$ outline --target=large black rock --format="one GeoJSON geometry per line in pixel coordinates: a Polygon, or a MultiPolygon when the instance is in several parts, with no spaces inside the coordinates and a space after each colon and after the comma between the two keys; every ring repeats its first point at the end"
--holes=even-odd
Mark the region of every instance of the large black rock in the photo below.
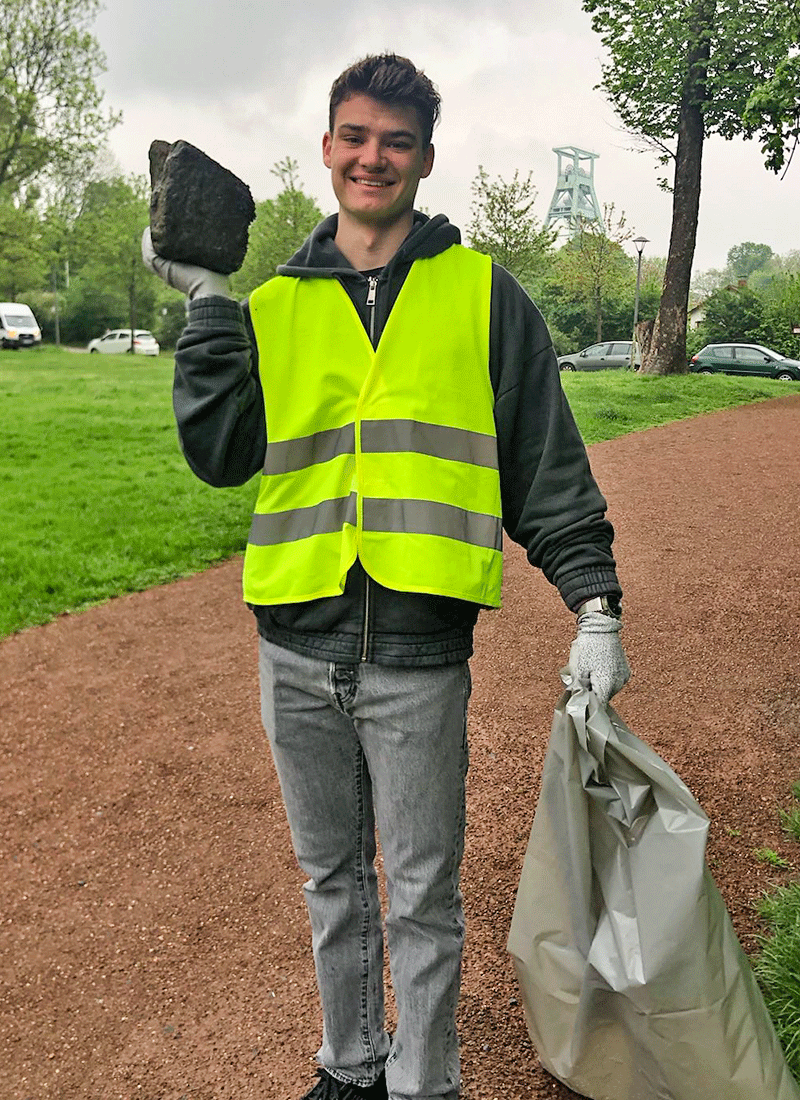
{"type": "Polygon", "coordinates": [[[241,267],[247,250],[249,226],[255,216],[255,205],[248,185],[189,142],[180,140],[174,143],[154,140],[149,151],[151,185],[150,224],[153,245],[157,253],[167,259],[193,264],[228,275],[241,267]]]}

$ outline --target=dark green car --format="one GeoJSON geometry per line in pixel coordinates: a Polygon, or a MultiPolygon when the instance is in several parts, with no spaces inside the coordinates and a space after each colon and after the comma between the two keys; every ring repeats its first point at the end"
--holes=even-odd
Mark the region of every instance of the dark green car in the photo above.
{"type": "Polygon", "coordinates": [[[689,367],[692,372],[704,374],[720,373],[763,376],[786,381],[800,381],[800,361],[788,358],[761,345],[737,343],[707,345],[689,360],[689,367]]]}

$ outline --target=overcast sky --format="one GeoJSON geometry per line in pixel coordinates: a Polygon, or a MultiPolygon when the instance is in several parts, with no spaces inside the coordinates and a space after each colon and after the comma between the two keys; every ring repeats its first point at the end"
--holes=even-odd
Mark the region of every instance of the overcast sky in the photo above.
{"type": "MultiPolygon", "coordinates": [[[[434,137],[436,161],[432,176],[421,183],[417,202],[430,213],[444,213],[465,232],[469,221],[470,186],[480,164],[492,176],[531,172],[538,194],[536,209],[543,220],[555,188],[557,159],[552,147],[570,145],[595,153],[595,188],[600,205],[613,202],[635,233],[650,239],[644,255],[667,255],[672,199],[656,186],[660,170],[653,153],[636,151],[597,85],[603,50],[577,0],[504,0],[493,7],[485,0],[396,0],[392,3],[318,0],[108,0],[95,28],[109,67],[102,81],[108,105],[122,111],[124,120],[111,135],[110,145],[122,171],[148,174],[148,146],[153,139],[187,139],[247,181],[257,201],[274,196],[280,186],[269,169],[287,154],[297,159],[302,186],[327,214],[334,209],[328,173],[320,161],[330,83],[345,66],[365,54],[389,49],[410,57],[437,84],[443,99],[442,118],[434,137]]],[[[729,247],[747,240],[768,244],[780,255],[800,247],[800,160],[782,181],[764,169],[757,143],[714,139],[706,142],[695,271],[724,266],[729,247]]]]}

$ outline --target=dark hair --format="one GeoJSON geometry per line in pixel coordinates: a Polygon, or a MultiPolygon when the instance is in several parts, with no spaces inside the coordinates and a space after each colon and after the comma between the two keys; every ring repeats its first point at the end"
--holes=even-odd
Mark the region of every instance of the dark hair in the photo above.
{"type": "Polygon", "coordinates": [[[336,109],[342,102],[357,94],[367,95],[383,103],[413,106],[417,111],[422,127],[425,147],[430,144],[433,130],[439,116],[441,99],[437,89],[430,79],[408,59],[392,53],[370,55],[352,64],[333,83],[330,94],[329,129],[333,132],[336,109]]]}

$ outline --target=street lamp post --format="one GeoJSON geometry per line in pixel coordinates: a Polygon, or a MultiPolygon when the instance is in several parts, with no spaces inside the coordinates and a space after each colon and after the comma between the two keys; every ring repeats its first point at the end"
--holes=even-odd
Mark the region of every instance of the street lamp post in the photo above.
{"type": "Polygon", "coordinates": [[[638,253],[634,312],[630,367],[635,369],[636,356],[638,344],[636,330],[637,330],[640,292],[642,255],[645,244],[648,243],[648,239],[643,237],[637,237],[632,241],[638,253]]]}

